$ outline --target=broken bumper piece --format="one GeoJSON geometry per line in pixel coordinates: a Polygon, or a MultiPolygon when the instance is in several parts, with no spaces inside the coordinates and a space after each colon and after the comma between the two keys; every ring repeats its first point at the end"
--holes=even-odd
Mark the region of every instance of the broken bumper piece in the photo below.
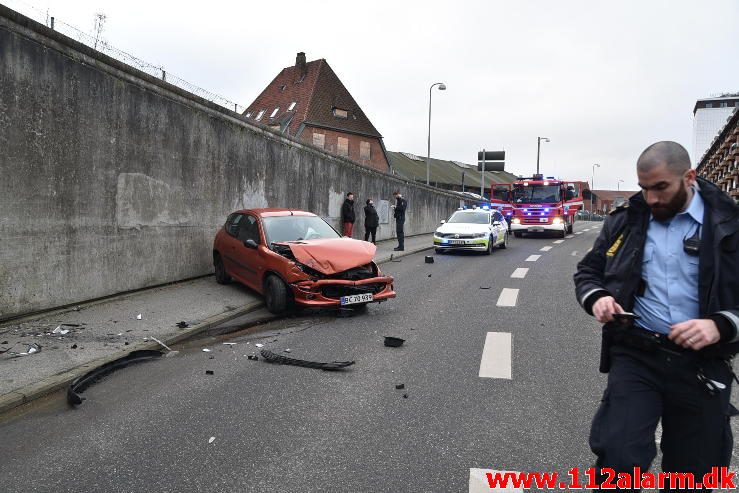
{"type": "Polygon", "coordinates": [[[312,281],[300,281],[293,284],[293,291],[296,302],[302,305],[319,307],[340,306],[342,297],[365,294],[372,294],[372,302],[379,302],[397,297],[393,287],[393,276],[380,276],[356,281],[339,279],[323,279],[312,281]]]}
{"type": "Polygon", "coordinates": [[[271,363],[299,366],[308,368],[321,369],[327,371],[335,371],[344,369],[355,364],[355,361],[347,361],[343,362],[337,361],[326,363],[309,361],[292,358],[276,354],[266,349],[261,351],[262,358],[271,363]]]}

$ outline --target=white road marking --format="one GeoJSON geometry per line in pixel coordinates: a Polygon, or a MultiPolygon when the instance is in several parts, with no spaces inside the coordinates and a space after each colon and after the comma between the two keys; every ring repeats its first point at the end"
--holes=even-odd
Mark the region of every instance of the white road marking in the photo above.
{"type": "Polygon", "coordinates": [[[556,240],[552,243],[556,244],[560,244],[564,242],[566,240],[562,239],[558,239],[560,240],[556,240]]]}
{"type": "Polygon", "coordinates": [[[534,262],[538,260],[541,256],[542,255],[531,255],[524,261],[530,262],[534,262]]]}
{"type": "Polygon", "coordinates": [[[590,228],[582,230],[584,232],[590,231],[590,228]]]}
{"type": "Polygon", "coordinates": [[[512,343],[512,337],[511,333],[499,332],[488,332],[485,340],[478,377],[485,378],[511,379],[512,343]]]}
{"type": "Polygon", "coordinates": [[[581,231],[577,232],[576,231],[575,235],[579,235],[584,233],[581,231]]]}
{"type": "Polygon", "coordinates": [[[516,306],[519,289],[505,288],[500,293],[497,303],[497,306],[516,306]]]}
{"type": "Polygon", "coordinates": [[[571,255],[573,256],[577,256],[578,251],[577,253],[577,251],[573,251],[571,255]]]}
{"type": "Polygon", "coordinates": [[[570,239],[574,238],[574,235],[568,235],[567,234],[566,239],[570,239]]]}
{"type": "MultiPolygon", "coordinates": [[[[507,472],[511,472],[515,474],[519,473],[515,471],[499,471],[487,469],[470,468],[469,485],[469,493],[483,493],[492,491],[489,485],[486,474],[489,473],[494,474],[497,472],[503,473],[507,472]]],[[[513,485],[505,488],[501,487],[494,488],[495,491],[508,492],[522,492],[524,488],[514,488],[513,485]]]]}
{"type": "Polygon", "coordinates": [[[529,269],[527,268],[518,268],[511,274],[510,278],[517,278],[521,279],[525,278],[526,275],[529,269]]]}
{"type": "Polygon", "coordinates": [[[554,247],[550,246],[545,246],[541,248],[540,251],[546,252],[552,249],[554,247]]]}

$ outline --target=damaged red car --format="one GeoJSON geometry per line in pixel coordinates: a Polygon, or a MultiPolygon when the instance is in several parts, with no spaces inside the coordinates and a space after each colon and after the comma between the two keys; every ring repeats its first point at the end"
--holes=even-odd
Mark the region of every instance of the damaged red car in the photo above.
{"type": "Polygon", "coordinates": [[[392,277],[383,275],[373,260],[376,250],[375,244],[342,237],[323,219],[309,212],[283,209],[252,209],[237,211],[229,215],[226,222],[216,235],[213,248],[213,257],[216,279],[221,285],[234,280],[264,295],[267,309],[274,314],[284,313],[296,307],[363,307],[372,302],[381,302],[395,297],[392,277]]]}

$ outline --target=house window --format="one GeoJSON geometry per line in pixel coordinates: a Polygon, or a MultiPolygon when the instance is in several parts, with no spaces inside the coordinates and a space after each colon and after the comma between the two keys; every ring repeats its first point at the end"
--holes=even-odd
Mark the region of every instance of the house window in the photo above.
{"type": "Polygon", "coordinates": [[[340,155],[344,156],[348,156],[349,154],[349,142],[348,138],[340,137],[338,137],[337,146],[337,153],[340,155]]]}
{"type": "Polygon", "coordinates": [[[260,121],[265,112],[265,110],[261,110],[257,115],[255,118],[255,120],[260,121]]]}
{"type": "Polygon", "coordinates": [[[728,107],[728,103],[726,102],[721,102],[719,106],[723,108],[728,107]]]}
{"type": "Polygon", "coordinates": [[[293,111],[296,105],[296,102],[292,102],[289,106],[287,111],[293,111]]]}
{"type": "Polygon", "coordinates": [[[361,141],[360,144],[360,160],[370,160],[371,158],[371,147],[369,142],[361,141]]]}
{"type": "Polygon", "coordinates": [[[247,112],[245,116],[247,117],[245,118],[249,118],[251,116],[251,112],[247,112]]]}
{"type": "Polygon", "coordinates": [[[286,85],[281,85],[279,88],[280,92],[282,92],[286,89],[286,85]]]}
{"type": "Polygon", "coordinates": [[[712,108],[713,106],[713,104],[711,103],[706,103],[705,106],[705,108],[712,108]]]}
{"type": "Polygon", "coordinates": [[[271,112],[270,118],[274,118],[277,114],[279,110],[279,107],[277,107],[277,109],[276,107],[272,113],[271,112]]]}
{"type": "Polygon", "coordinates": [[[348,111],[344,109],[337,108],[333,108],[333,115],[338,118],[344,118],[344,119],[348,118],[348,111]]]}
{"type": "Polygon", "coordinates": [[[325,147],[325,135],[323,134],[317,133],[313,133],[313,145],[322,149],[325,147]]]}

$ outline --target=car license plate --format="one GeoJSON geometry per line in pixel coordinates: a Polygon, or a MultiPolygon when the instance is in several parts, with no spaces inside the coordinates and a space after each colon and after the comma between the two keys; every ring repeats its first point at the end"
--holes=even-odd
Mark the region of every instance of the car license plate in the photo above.
{"type": "Polygon", "coordinates": [[[450,244],[459,245],[467,244],[467,241],[465,240],[450,240],[449,242],[450,244]]]}
{"type": "Polygon", "coordinates": [[[366,294],[362,294],[346,296],[340,298],[340,302],[341,306],[346,305],[371,302],[373,301],[373,294],[370,293],[366,294]]]}
{"type": "Polygon", "coordinates": [[[540,218],[539,221],[545,223],[548,221],[548,218],[540,218]]]}

